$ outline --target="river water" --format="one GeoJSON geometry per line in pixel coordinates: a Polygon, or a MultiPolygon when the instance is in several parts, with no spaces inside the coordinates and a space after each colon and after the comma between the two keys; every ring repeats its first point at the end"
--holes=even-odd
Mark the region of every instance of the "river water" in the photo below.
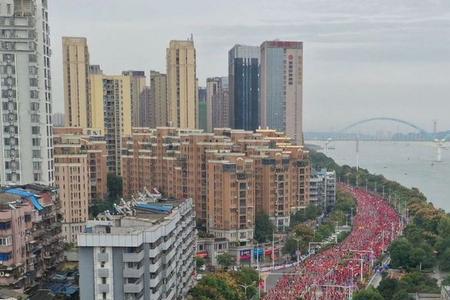
{"type": "MultiPolygon", "coordinates": [[[[442,162],[436,162],[437,156],[436,146],[431,142],[413,142],[359,141],[359,163],[360,167],[368,169],[371,173],[384,175],[388,179],[396,181],[407,187],[416,187],[425,194],[428,199],[436,206],[450,212],[450,150],[446,149],[442,150],[442,162]]],[[[352,166],[356,165],[356,141],[334,141],[329,144],[329,149],[325,153],[325,149],[320,150],[332,158],[340,165],[346,164],[352,166]]],[[[306,144],[313,144],[322,146],[324,149],[324,142],[318,141],[306,141],[306,144]]],[[[447,143],[447,148],[450,148],[450,143],[447,143]]]]}

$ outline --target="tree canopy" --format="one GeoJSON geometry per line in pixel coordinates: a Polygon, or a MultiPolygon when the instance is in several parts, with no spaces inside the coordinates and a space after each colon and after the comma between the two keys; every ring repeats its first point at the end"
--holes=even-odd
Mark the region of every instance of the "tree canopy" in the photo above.
{"type": "Polygon", "coordinates": [[[255,231],[254,238],[260,243],[262,243],[267,242],[272,240],[272,236],[276,229],[272,222],[270,220],[268,215],[266,214],[257,214],[255,218],[255,231]]]}
{"type": "Polygon", "coordinates": [[[243,300],[252,299],[257,294],[258,278],[257,272],[251,268],[243,268],[239,271],[225,272],[220,272],[209,274],[202,278],[194,288],[190,292],[188,299],[203,300],[243,300]]]}
{"type": "Polygon", "coordinates": [[[364,289],[357,292],[353,294],[352,299],[355,300],[384,300],[383,296],[377,290],[373,288],[367,288],[369,289],[364,289]]]}

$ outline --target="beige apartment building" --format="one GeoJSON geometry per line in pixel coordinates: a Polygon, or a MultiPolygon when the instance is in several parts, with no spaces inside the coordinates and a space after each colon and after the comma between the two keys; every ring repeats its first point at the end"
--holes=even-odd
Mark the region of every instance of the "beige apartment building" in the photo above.
{"type": "Polygon", "coordinates": [[[107,163],[108,173],[112,173],[117,175],[121,175],[121,162],[120,153],[122,146],[122,138],[131,134],[132,123],[131,120],[131,82],[130,76],[122,75],[117,75],[113,76],[107,75],[98,72],[90,75],[90,91],[92,114],[92,128],[100,129],[104,133],[107,146],[108,158],[107,163]]]}
{"type": "Polygon", "coordinates": [[[168,111],[167,110],[168,106],[167,91],[167,75],[159,72],[154,71],[150,71],[150,126],[148,127],[154,128],[163,126],[167,126],[168,111]]]}
{"type": "Polygon", "coordinates": [[[76,127],[87,128],[91,127],[89,92],[89,52],[86,38],[82,37],[62,37],[63,63],[64,92],[65,110],[65,126],[70,127],[76,127]]]}
{"type": "Polygon", "coordinates": [[[242,241],[250,241],[253,239],[255,216],[255,176],[254,161],[241,153],[228,153],[223,155],[217,154],[217,160],[208,160],[208,224],[209,232],[218,238],[225,238],[230,241],[235,241],[239,243],[242,241]]]}
{"type": "Polygon", "coordinates": [[[281,231],[290,224],[290,214],[307,206],[309,202],[309,180],[310,168],[308,152],[301,146],[294,145],[288,137],[274,130],[264,130],[250,131],[226,129],[217,129],[212,133],[205,133],[201,130],[182,129],[163,127],[155,129],[143,129],[135,128],[132,135],[124,138],[122,156],[124,191],[125,198],[134,195],[146,188],[149,190],[155,188],[168,197],[192,197],[195,202],[195,207],[198,224],[217,236],[233,240],[237,239],[241,242],[252,239],[255,213],[267,213],[281,231]]]}
{"type": "Polygon", "coordinates": [[[198,110],[196,64],[196,51],[194,46],[193,38],[186,40],[171,40],[166,52],[167,72],[167,86],[168,108],[168,121],[170,126],[182,128],[198,128],[198,110]]]}
{"type": "Polygon", "coordinates": [[[143,126],[141,119],[141,110],[144,108],[141,106],[144,94],[143,94],[146,84],[146,77],[144,71],[122,71],[122,75],[130,77],[130,85],[131,107],[131,117],[132,127],[139,127],[143,126]]]}
{"type": "Polygon", "coordinates": [[[60,193],[61,212],[63,216],[62,234],[65,241],[71,243],[76,243],[78,233],[83,232],[85,224],[89,217],[88,212],[89,206],[94,199],[103,199],[106,195],[106,182],[107,178],[106,167],[106,144],[103,137],[94,134],[88,130],[80,128],[54,128],[55,181],[60,193]]]}

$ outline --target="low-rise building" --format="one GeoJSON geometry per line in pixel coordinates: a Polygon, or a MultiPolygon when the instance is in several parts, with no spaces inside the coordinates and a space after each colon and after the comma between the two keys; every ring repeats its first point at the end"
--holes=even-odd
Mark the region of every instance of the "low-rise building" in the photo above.
{"type": "Polygon", "coordinates": [[[116,208],[116,215],[112,215],[107,212],[97,220],[89,221],[84,232],[78,236],[80,283],[80,297],[84,300],[105,299],[109,300],[118,299],[185,299],[188,292],[193,285],[195,266],[194,260],[195,252],[195,216],[192,199],[177,201],[157,200],[148,201],[128,202],[116,208]]]}
{"type": "Polygon", "coordinates": [[[336,175],[335,171],[328,171],[325,169],[319,170],[321,171],[312,170],[309,187],[310,189],[309,196],[310,194],[310,203],[323,209],[328,210],[335,206],[336,202],[336,175]]]}
{"type": "Polygon", "coordinates": [[[0,189],[0,262],[0,285],[18,288],[29,288],[51,275],[55,268],[63,259],[63,244],[61,238],[61,227],[58,202],[58,194],[56,189],[40,185],[9,186],[0,189]]]}

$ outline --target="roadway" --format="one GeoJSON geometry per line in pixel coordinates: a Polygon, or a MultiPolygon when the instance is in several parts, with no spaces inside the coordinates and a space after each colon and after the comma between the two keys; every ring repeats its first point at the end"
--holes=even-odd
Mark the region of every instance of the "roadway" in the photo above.
{"type": "MultiPolygon", "coordinates": [[[[268,277],[267,286],[270,290],[263,300],[295,300],[301,297],[306,300],[313,299],[346,299],[354,290],[364,287],[367,283],[368,277],[371,273],[374,260],[380,257],[382,253],[397,236],[401,229],[400,218],[393,208],[382,198],[360,189],[348,189],[356,197],[358,208],[354,220],[354,228],[346,240],[342,243],[308,258],[298,266],[276,271],[277,274],[268,277]],[[290,273],[285,276],[280,273],[290,273]]],[[[377,284],[380,278],[376,277],[372,280],[372,284],[377,284]]]]}

